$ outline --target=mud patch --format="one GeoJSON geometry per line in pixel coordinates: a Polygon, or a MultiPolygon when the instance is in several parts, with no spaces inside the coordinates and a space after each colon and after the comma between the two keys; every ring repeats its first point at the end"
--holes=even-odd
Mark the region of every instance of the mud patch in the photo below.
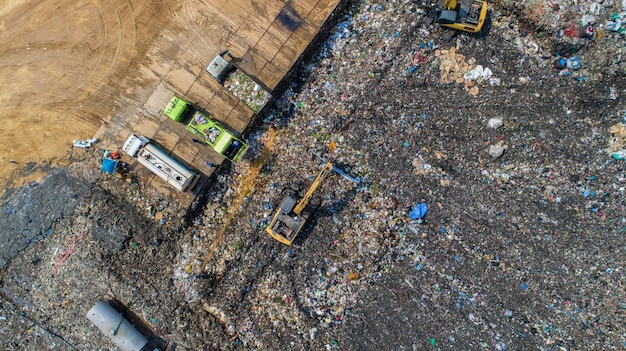
{"type": "Polygon", "coordinates": [[[51,173],[40,182],[31,182],[26,186],[14,191],[11,199],[3,202],[0,212],[0,242],[0,268],[2,268],[23,250],[44,236],[50,233],[55,222],[65,216],[70,216],[83,197],[90,192],[90,186],[85,182],[73,177],[64,169],[58,169],[51,173]]]}

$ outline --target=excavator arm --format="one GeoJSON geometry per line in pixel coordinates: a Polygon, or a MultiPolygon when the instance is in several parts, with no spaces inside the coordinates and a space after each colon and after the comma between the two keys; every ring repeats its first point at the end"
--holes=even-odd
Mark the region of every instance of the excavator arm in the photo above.
{"type": "Polygon", "coordinates": [[[331,162],[327,162],[319,173],[314,181],[309,188],[304,196],[298,202],[293,211],[296,215],[300,216],[303,210],[305,209],[314,193],[319,186],[326,177],[332,172],[333,166],[331,162]]]}
{"type": "Polygon", "coordinates": [[[442,7],[443,8],[447,10],[455,10],[457,6],[457,0],[444,0],[442,7]]]}

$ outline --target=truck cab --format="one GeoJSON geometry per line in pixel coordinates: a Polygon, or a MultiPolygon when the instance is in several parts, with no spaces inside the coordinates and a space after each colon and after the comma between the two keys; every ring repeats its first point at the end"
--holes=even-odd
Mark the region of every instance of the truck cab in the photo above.
{"type": "Polygon", "coordinates": [[[188,113],[190,108],[190,104],[186,101],[176,96],[174,96],[167,104],[164,110],[165,115],[171,119],[177,122],[183,122],[187,113],[188,113]]]}

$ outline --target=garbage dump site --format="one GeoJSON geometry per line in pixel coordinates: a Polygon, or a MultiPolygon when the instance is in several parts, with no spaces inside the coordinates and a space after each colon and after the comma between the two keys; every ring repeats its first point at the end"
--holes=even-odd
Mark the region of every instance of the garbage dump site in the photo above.
{"type": "MultiPolygon", "coordinates": [[[[116,301],[140,323],[152,349],[183,350],[623,350],[626,346],[625,246],[626,124],[625,1],[490,1],[486,30],[475,35],[433,24],[421,1],[356,2],[339,15],[313,55],[299,64],[298,74],[279,97],[274,94],[244,138],[250,148],[241,163],[222,163],[203,192],[187,209],[137,180],[125,182],[100,170],[101,151],[96,141],[90,148],[74,148],[69,169],[53,171],[46,179],[6,194],[2,212],[4,238],[19,233],[42,233],[32,240],[23,239],[19,250],[2,248],[0,284],[0,345],[2,349],[111,350],[114,343],[84,316],[100,300],[116,301]],[[325,161],[337,168],[320,182],[313,195],[322,201],[289,246],[274,240],[266,230],[288,189],[310,187],[325,161]],[[48,212],[48,216],[14,215],[31,209],[48,212]]],[[[239,90],[258,100],[259,89],[251,85],[239,90]]]]}

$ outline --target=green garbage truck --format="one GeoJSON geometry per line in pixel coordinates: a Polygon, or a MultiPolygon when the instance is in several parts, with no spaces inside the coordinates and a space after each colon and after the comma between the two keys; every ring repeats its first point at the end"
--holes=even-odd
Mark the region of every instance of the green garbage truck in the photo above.
{"type": "Polygon", "coordinates": [[[173,96],[166,106],[164,110],[165,115],[177,122],[186,123],[186,130],[198,137],[201,141],[209,145],[218,153],[234,163],[238,163],[248,149],[248,145],[240,139],[232,132],[218,121],[210,118],[208,114],[201,111],[185,100],[177,96],[173,96]]]}

